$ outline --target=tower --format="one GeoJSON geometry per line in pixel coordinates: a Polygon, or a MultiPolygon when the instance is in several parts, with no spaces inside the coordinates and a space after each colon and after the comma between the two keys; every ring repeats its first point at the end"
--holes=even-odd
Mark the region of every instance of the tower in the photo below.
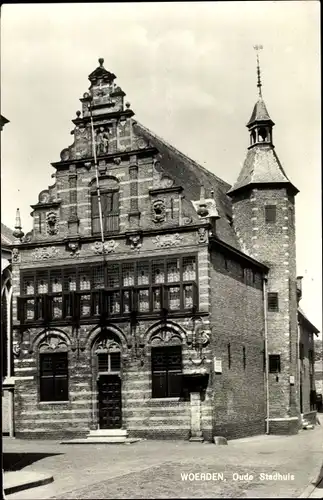
{"type": "Polygon", "coordinates": [[[262,95],[262,87],[260,75],[259,59],[257,54],[258,90],[259,94],[250,119],[247,124],[250,136],[250,143],[244,164],[236,182],[227,194],[231,197],[233,210],[233,224],[242,249],[247,253],[270,268],[264,288],[264,326],[262,330],[267,347],[266,357],[267,361],[268,394],[269,400],[267,415],[269,422],[269,432],[290,433],[297,432],[300,409],[297,379],[298,375],[297,365],[298,360],[297,312],[296,267],[295,219],[295,196],[298,192],[297,188],[290,182],[277,156],[273,142],[273,131],[274,123],[270,117],[262,95]]]}

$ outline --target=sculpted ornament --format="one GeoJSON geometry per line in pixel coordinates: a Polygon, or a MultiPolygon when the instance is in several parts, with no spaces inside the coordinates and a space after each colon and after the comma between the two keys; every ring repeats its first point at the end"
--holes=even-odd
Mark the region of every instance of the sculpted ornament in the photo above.
{"type": "Polygon", "coordinates": [[[105,128],[101,126],[97,132],[96,141],[97,154],[100,155],[106,154],[108,153],[109,143],[109,130],[105,131],[105,128]]]}
{"type": "Polygon", "coordinates": [[[120,351],[120,346],[115,340],[111,339],[102,339],[97,345],[97,347],[95,351],[96,353],[101,351],[118,352],[120,351]]]}
{"type": "Polygon", "coordinates": [[[203,228],[199,228],[197,232],[198,242],[200,244],[207,243],[208,241],[208,234],[207,229],[202,227],[203,228]]]}
{"type": "Polygon", "coordinates": [[[71,242],[71,241],[67,243],[67,248],[69,252],[70,250],[70,254],[72,257],[76,256],[78,257],[80,253],[80,247],[79,242],[71,242]]]}
{"type": "Polygon", "coordinates": [[[44,340],[39,347],[39,350],[46,350],[50,349],[51,350],[66,349],[67,345],[65,341],[58,336],[56,335],[49,335],[44,340]]]}
{"type": "Polygon", "coordinates": [[[59,252],[58,248],[52,247],[44,247],[42,248],[37,248],[32,254],[32,258],[35,260],[45,260],[56,257],[57,256],[59,252]]]}
{"type": "Polygon", "coordinates": [[[142,240],[141,235],[135,234],[137,235],[130,235],[128,236],[128,240],[130,244],[131,249],[139,251],[142,245],[142,240]]]}
{"type": "Polygon", "coordinates": [[[156,334],[155,334],[151,340],[151,344],[153,345],[158,344],[171,343],[182,344],[182,341],[178,334],[175,333],[169,330],[161,330],[156,334]]]}
{"type": "Polygon", "coordinates": [[[153,202],[152,210],[153,212],[153,222],[157,223],[160,222],[164,222],[166,217],[166,211],[165,204],[163,200],[157,200],[153,202]]]}
{"type": "Polygon", "coordinates": [[[58,232],[58,216],[56,212],[52,211],[51,211],[46,214],[47,233],[50,235],[56,235],[58,232]]]}
{"type": "Polygon", "coordinates": [[[154,244],[155,244],[157,248],[164,248],[175,247],[181,245],[181,242],[183,238],[179,233],[175,233],[175,234],[156,236],[156,238],[152,240],[154,244]]]}
{"type": "Polygon", "coordinates": [[[115,252],[116,248],[120,245],[114,240],[110,240],[104,243],[100,242],[95,242],[93,246],[91,247],[93,251],[97,254],[102,254],[105,252],[110,253],[115,252]]]}
{"type": "Polygon", "coordinates": [[[17,248],[14,248],[12,251],[12,262],[15,263],[19,263],[21,259],[19,251],[17,248]]]}

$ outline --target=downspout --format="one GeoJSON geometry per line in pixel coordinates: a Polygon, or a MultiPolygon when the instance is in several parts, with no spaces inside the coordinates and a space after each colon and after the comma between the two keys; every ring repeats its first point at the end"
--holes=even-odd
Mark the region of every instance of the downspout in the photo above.
{"type": "Polygon", "coordinates": [[[266,289],[267,277],[263,277],[263,286],[264,320],[264,325],[265,347],[265,375],[266,397],[266,434],[269,435],[269,417],[270,409],[269,402],[270,404],[269,397],[269,366],[268,343],[268,335],[267,312],[267,293],[266,289]]]}
{"type": "MultiPolygon", "coordinates": [[[[7,353],[7,369],[8,377],[11,378],[14,374],[12,370],[12,330],[11,326],[12,300],[13,288],[12,284],[11,284],[7,298],[7,340],[8,344],[7,353]]],[[[14,438],[14,390],[9,389],[9,436],[14,438]]]]}
{"type": "Polygon", "coordinates": [[[298,317],[297,320],[297,344],[296,348],[297,354],[297,370],[298,388],[299,410],[301,415],[301,409],[302,411],[301,404],[301,387],[302,383],[301,378],[301,369],[300,350],[300,323],[298,317]]]}

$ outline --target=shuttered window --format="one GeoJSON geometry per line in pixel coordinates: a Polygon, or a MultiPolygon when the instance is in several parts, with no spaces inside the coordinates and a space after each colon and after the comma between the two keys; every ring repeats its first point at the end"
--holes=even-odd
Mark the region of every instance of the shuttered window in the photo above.
{"type": "MultiPolygon", "coordinates": [[[[119,191],[112,191],[110,192],[104,192],[100,194],[101,201],[102,217],[103,229],[105,235],[112,232],[117,232],[119,229],[119,191]]],[[[98,198],[97,194],[92,194],[92,234],[98,234],[101,232],[100,223],[100,218],[99,209],[98,198]]]]}
{"type": "Polygon", "coordinates": [[[181,395],[182,383],[182,350],[181,346],[168,346],[166,347],[153,347],[151,352],[152,360],[152,397],[155,398],[178,397],[181,395]]]}
{"type": "Polygon", "coordinates": [[[40,353],[40,401],[68,401],[68,363],[67,352],[63,353],[40,353]]]}

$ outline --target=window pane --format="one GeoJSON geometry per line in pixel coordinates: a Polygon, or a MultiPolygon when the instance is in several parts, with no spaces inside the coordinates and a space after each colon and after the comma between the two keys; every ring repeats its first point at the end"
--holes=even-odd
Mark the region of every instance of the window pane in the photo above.
{"type": "Polygon", "coordinates": [[[182,380],[182,376],[181,372],[169,372],[168,375],[168,397],[179,397],[181,394],[182,380]]]}
{"type": "Polygon", "coordinates": [[[60,377],[55,377],[55,397],[54,401],[67,401],[68,399],[68,385],[67,376],[58,376],[60,377]]]}
{"type": "Polygon", "coordinates": [[[151,352],[152,366],[152,371],[162,371],[167,370],[167,360],[168,358],[167,353],[167,349],[169,348],[152,348],[151,352]]]}
{"type": "Polygon", "coordinates": [[[160,310],[161,308],[161,289],[159,288],[154,288],[152,292],[153,296],[153,310],[160,310]]]}
{"type": "Polygon", "coordinates": [[[95,266],[93,269],[93,288],[95,289],[100,288],[104,288],[104,270],[103,266],[95,266]]]}
{"type": "Polygon", "coordinates": [[[53,375],[53,358],[51,354],[47,355],[45,354],[41,354],[40,357],[40,371],[41,375],[53,375]]]}
{"type": "Polygon", "coordinates": [[[91,296],[89,295],[81,295],[80,302],[81,317],[82,316],[90,316],[91,314],[91,296]]]}
{"type": "Polygon", "coordinates": [[[89,272],[82,272],[79,274],[80,286],[80,290],[89,290],[91,287],[90,279],[90,275],[89,272]]]}
{"type": "Polygon", "coordinates": [[[57,319],[62,318],[62,297],[54,297],[52,298],[53,302],[53,317],[57,319]]]}
{"type": "Polygon", "coordinates": [[[111,371],[120,371],[121,360],[120,353],[121,352],[113,352],[115,353],[110,353],[110,357],[111,371]]]}
{"type": "Polygon", "coordinates": [[[191,285],[186,285],[183,287],[184,291],[184,308],[192,308],[193,306],[193,286],[191,285]]]}
{"type": "Polygon", "coordinates": [[[54,361],[54,365],[55,375],[67,375],[68,369],[68,362],[67,353],[56,353],[51,355],[52,356],[54,361]]]}
{"type": "Polygon", "coordinates": [[[152,376],[152,397],[155,398],[162,398],[167,397],[167,372],[163,372],[159,373],[153,373],[152,376]]]}
{"type": "Polygon", "coordinates": [[[130,291],[123,291],[123,312],[125,313],[129,313],[130,311],[130,291]]]}
{"type": "Polygon", "coordinates": [[[149,291],[148,289],[138,290],[138,303],[139,301],[138,307],[140,312],[145,312],[149,311],[149,291]]]}
{"type": "Polygon", "coordinates": [[[76,289],[76,272],[74,271],[66,271],[64,277],[64,290],[67,291],[75,291],[76,289]]]}
{"type": "Polygon", "coordinates": [[[102,372],[109,371],[109,354],[107,353],[101,353],[103,354],[98,354],[98,370],[102,372]]]}
{"type": "Polygon", "coordinates": [[[34,310],[35,306],[35,300],[33,299],[29,299],[31,300],[27,300],[26,305],[26,317],[28,320],[32,320],[35,318],[35,314],[34,310]]]}
{"type": "Polygon", "coordinates": [[[119,272],[119,265],[117,264],[109,264],[107,269],[108,273],[107,280],[108,278],[108,287],[111,288],[119,287],[120,285],[119,272]]]}
{"type": "Polygon", "coordinates": [[[43,294],[48,293],[48,279],[47,274],[48,273],[44,274],[43,273],[37,277],[37,293],[39,294],[43,294]]]}
{"type": "Polygon", "coordinates": [[[62,275],[61,271],[51,271],[50,276],[50,290],[54,293],[58,293],[62,292],[62,275]]]}
{"type": "Polygon", "coordinates": [[[28,278],[24,278],[23,283],[23,293],[29,295],[34,295],[35,291],[34,284],[34,278],[32,277],[28,278]]]}
{"type": "Polygon", "coordinates": [[[196,261],[195,257],[184,257],[183,260],[183,280],[186,281],[195,281],[196,279],[196,261]]]}
{"type": "Polygon", "coordinates": [[[130,263],[129,265],[128,263],[122,265],[122,280],[123,286],[127,287],[130,286],[134,286],[135,282],[134,268],[134,264],[130,263]]]}
{"type": "Polygon", "coordinates": [[[40,380],[40,400],[43,401],[55,401],[54,379],[53,377],[52,377],[41,377],[40,380]]]}
{"type": "Polygon", "coordinates": [[[138,285],[144,285],[149,284],[149,262],[139,262],[137,266],[137,275],[138,285]]]}
{"type": "Polygon", "coordinates": [[[153,261],[152,266],[152,273],[153,283],[164,283],[165,281],[164,262],[165,261],[153,261]]]}
{"type": "Polygon", "coordinates": [[[169,305],[169,309],[174,310],[180,309],[180,287],[169,287],[168,296],[169,300],[168,301],[169,305]]]}
{"type": "Polygon", "coordinates": [[[179,259],[172,259],[167,262],[167,281],[170,282],[176,282],[180,281],[180,270],[179,259]]]}
{"type": "Polygon", "coordinates": [[[114,292],[109,295],[109,310],[110,314],[120,314],[120,292],[114,292]]]}

